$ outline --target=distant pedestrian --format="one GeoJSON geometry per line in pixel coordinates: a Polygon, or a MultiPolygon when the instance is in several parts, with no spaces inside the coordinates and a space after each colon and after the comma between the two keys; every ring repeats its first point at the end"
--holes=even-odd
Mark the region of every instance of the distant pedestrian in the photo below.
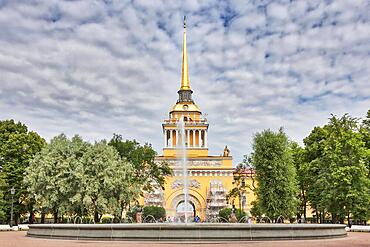
{"type": "Polygon", "coordinates": [[[232,223],[236,223],[237,222],[237,218],[235,213],[231,213],[229,218],[229,222],[232,223]]]}

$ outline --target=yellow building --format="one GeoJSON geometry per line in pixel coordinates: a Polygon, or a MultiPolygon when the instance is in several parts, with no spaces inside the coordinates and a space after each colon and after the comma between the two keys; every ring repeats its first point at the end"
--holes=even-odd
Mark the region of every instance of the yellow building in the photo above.
{"type": "MultiPolygon", "coordinates": [[[[218,215],[219,210],[229,206],[226,197],[228,191],[232,189],[233,185],[233,171],[232,158],[229,154],[229,151],[226,146],[223,155],[215,156],[208,155],[208,130],[209,124],[199,108],[192,98],[193,91],[191,90],[188,72],[188,63],[186,41],[186,25],[184,20],[183,46],[182,57],[182,73],[180,90],[178,92],[178,99],[175,105],[170,109],[169,118],[162,123],[163,135],[163,154],[156,157],[156,162],[166,161],[170,164],[174,171],[174,176],[167,177],[164,191],[158,190],[150,194],[145,195],[144,202],[145,205],[154,205],[163,206],[166,210],[167,215],[176,217],[182,215],[185,209],[203,220],[212,218],[218,215]],[[181,140],[184,140],[186,151],[188,171],[189,205],[184,205],[184,190],[182,172],[179,165],[181,158],[179,154],[179,147],[182,146],[181,140]],[[179,124],[181,121],[184,127],[184,131],[180,131],[179,124]],[[181,139],[181,133],[186,135],[181,139]]],[[[249,197],[247,204],[244,199],[243,208],[249,211],[249,197]]],[[[234,203],[238,206],[238,200],[234,203]]]]}

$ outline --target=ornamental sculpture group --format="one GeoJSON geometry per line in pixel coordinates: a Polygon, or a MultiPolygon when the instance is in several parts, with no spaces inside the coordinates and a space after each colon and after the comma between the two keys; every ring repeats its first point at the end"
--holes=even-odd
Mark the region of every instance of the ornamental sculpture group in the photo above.
{"type": "MultiPolygon", "coordinates": [[[[184,186],[183,181],[184,180],[180,180],[178,179],[173,182],[171,187],[173,188],[171,189],[175,189],[180,188],[184,186]]],[[[191,180],[190,180],[188,185],[189,187],[193,187],[199,189],[200,189],[201,185],[200,184],[197,180],[193,179],[191,180]]]]}

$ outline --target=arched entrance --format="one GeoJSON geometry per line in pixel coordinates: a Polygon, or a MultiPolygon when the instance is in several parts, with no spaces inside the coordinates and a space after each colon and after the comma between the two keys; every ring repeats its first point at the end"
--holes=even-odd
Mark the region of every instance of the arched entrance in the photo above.
{"type": "Polygon", "coordinates": [[[178,220],[182,220],[184,219],[185,211],[187,212],[188,218],[188,219],[192,219],[195,215],[199,215],[197,216],[203,215],[202,209],[201,205],[199,201],[195,196],[190,193],[188,197],[188,205],[185,205],[185,201],[184,194],[182,193],[180,194],[179,194],[173,198],[171,203],[171,207],[173,210],[173,216],[175,216],[178,220]]]}
{"type": "Polygon", "coordinates": [[[185,212],[186,212],[188,217],[192,217],[192,218],[196,215],[196,209],[194,203],[193,203],[190,201],[187,202],[187,205],[186,205],[184,200],[182,200],[177,204],[176,209],[176,216],[181,218],[185,216],[185,212]]]}

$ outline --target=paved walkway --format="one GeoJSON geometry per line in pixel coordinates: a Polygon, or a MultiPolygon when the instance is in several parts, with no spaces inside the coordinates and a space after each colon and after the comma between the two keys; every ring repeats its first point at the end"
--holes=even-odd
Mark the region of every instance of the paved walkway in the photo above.
{"type": "Polygon", "coordinates": [[[26,237],[26,232],[0,232],[0,246],[3,247],[60,247],[82,247],[90,246],[95,247],[112,246],[145,247],[152,246],[157,247],[164,246],[168,247],[183,246],[190,247],[227,246],[229,247],[234,246],[240,247],[244,246],[275,247],[351,247],[370,247],[370,233],[349,233],[347,238],[334,239],[312,240],[279,241],[242,242],[203,243],[175,243],[141,242],[106,241],[88,241],[66,240],[41,239],[37,238],[26,237]]]}

